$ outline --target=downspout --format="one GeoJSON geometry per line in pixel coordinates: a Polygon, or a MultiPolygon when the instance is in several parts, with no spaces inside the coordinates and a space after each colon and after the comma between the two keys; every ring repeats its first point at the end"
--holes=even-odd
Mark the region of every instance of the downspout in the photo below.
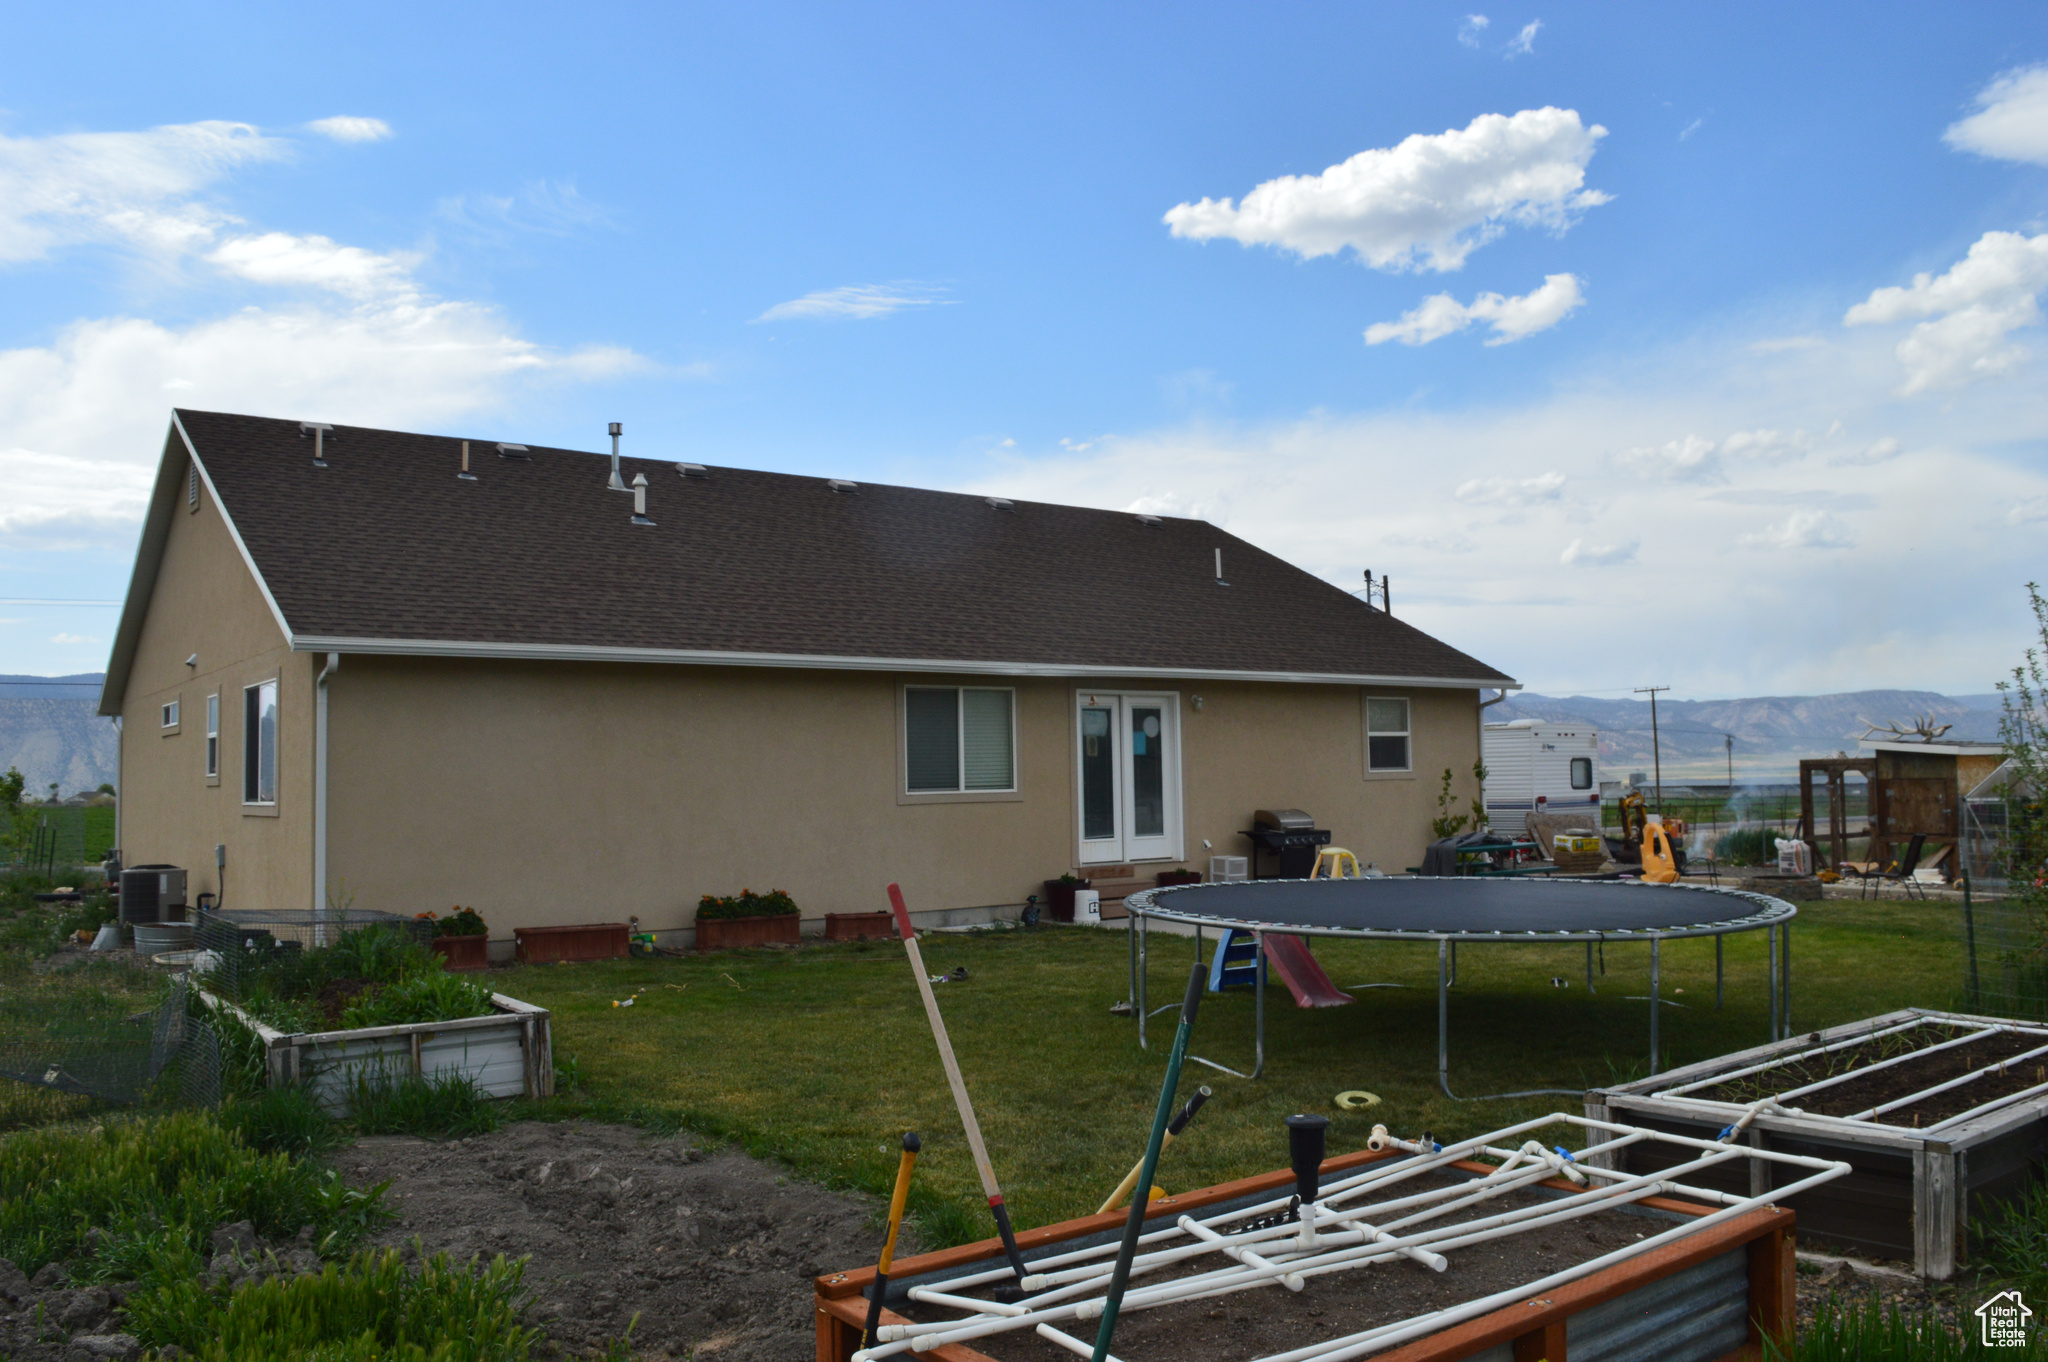
{"type": "MultiPolygon", "coordinates": [[[[1484,753],[1484,744],[1483,733],[1485,718],[1483,713],[1484,709],[1503,702],[1511,692],[1503,686],[1492,700],[1481,700],[1475,711],[1475,735],[1478,741],[1478,762],[1483,769],[1484,753]]],[[[1478,796],[1481,808],[1485,807],[1483,781],[1478,796]]]]}
{"type": "Polygon", "coordinates": [[[316,945],[325,945],[326,888],[328,881],[328,780],[329,680],[340,664],[340,653],[328,652],[325,663],[316,680],[316,716],[314,789],[313,868],[312,894],[316,945]]]}
{"type": "Polygon", "coordinates": [[[112,721],[117,734],[116,763],[115,821],[114,846],[117,853],[121,851],[122,815],[125,791],[124,766],[123,760],[125,736],[122,716],[114,715],[112,721]]]}

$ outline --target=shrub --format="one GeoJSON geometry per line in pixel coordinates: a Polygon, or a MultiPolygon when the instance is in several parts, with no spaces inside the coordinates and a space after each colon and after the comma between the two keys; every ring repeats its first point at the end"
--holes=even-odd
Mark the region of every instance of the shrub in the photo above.
{"type": "Polygon", "coordinates": [[[501,1124],[502,1114],[466,1074],[452,1073],[426,1076],[394,1075],[387,1072],[372,1071],[358,1073],[349,1086],[348,1097],[352,1124],[361,1134],[409,1134],[427,1137],[453,1138],[487,1133],[501,1124]]]}
{"type": "Polygon", "coordinates": [[[339,1019],[339,1028],[355,1028],[450,1020],[488,1014],[491,1010],[492,988],[438,968],[364,991],[344,1008],[339,1019]]]}
{"type": "Polygon", "coordinates": [[[244,1143],[261,1153],[280,1153],[297,1156],[320,1153],[342,1142],[343,1132],[303,1085],[231,1097],[223,1103],[219,1116],[222,1124],[240,1136],[244,1143]]]}
{"type": "Polygon", "coordinates": [[[419,914],[418,919],[433,923],[435,937],[488,935],[488,927],[484,919],[474,908],[458,906],[452,908],[449,917],[442,918],[431,912],[419,914]]]}
{"type": "Polygon", "coordinates": [[[721,897],[705,894],[700,900],[696,913],[697,920],[745,918],[791,915],[799,913],[799,908],[785,891],[775,890],[757,895],[750,889],[743,889],[739,895],[721,897]]]}

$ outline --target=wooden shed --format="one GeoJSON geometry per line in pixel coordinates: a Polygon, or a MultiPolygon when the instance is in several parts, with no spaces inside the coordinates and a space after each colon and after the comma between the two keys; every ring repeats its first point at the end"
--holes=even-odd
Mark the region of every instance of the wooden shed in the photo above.
{"type": "Polygon", "coordinates": [[[1871,861],[1888,861],[1901,854],[1914,835],[1926,834],[1920,866],[1941,868],[1951,878],[1956,872],[1956,849],[1962,836],[1964,795],[1985,780],[2000,764],[2005,753],[1999,744],[1985,743],[1866,739],[1859,745],[1875,761],[1870,790],[1871,861]]]}

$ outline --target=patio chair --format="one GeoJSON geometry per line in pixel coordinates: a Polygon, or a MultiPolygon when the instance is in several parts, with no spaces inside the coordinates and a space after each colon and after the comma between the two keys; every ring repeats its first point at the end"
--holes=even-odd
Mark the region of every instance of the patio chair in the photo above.
{"type": "MultiPolygon", "coordinates": [[[[1855,871],[1861,881],[1859,898],[1867,897],[1873,885],[1881,886],[1886,883],[1900,883],[1909,897],[1917,893],[1924,901],[1926,894],[1913,878],[1927,839],[1926,833],[1915,833],[1911,838],[1903,855],[1886,864],[1875,862],[1867,863],[1865,868],[1855,871]]],[[[1850,863],[1844,863],[1844,873],[1850,873],[1850,863]]]]}

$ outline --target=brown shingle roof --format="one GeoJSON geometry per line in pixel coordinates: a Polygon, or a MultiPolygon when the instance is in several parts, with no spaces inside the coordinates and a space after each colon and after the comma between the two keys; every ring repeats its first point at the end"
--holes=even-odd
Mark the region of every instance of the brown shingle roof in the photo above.
{"type": "Polygon", "coordinates": [[[527,459],[500,458],[494,442],[471,442],[475,482],[458,481],[459,439],[342,426],[325,436],[328,467],[318,468],[296,421],[182,410],[176,415],[299,648],[356,647],[371,639],[419,651],[663,652],[967,664],[1034,669],[1353,676],[1513,684],[1500,672],[1205,522],[1170,517],[1149,525],[1129,514],[1023,501],[999,510],[979,496],[870,484],[849,496],[816,478],[712,466],[708,479],[684,478],[672,462],[626,458],[624,476],[646,473],[653,529],[630,524],[631,498],[607,489],[604,456],[535,446],[527,459]],[[1222,548],[1227,589],[1212,580],[1215,549],[1222,548]]]}

